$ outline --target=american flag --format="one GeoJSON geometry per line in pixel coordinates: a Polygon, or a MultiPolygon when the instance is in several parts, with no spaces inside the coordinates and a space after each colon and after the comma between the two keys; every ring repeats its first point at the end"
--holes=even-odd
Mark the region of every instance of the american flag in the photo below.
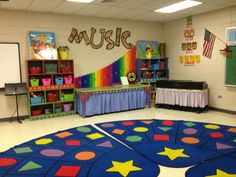
{"type": "Polygon", "coordinates": [[[203,46],[203,56],[208,57],[206,58],[211,58],[213,49],[216,36],[207,30],[205,29],[204,43],[203,46]]]}

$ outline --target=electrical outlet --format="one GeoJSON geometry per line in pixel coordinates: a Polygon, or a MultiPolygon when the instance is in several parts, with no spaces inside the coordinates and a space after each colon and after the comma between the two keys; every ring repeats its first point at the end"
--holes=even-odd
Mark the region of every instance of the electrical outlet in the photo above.
{"type": "Polygon", "coordinates": [[[218,95],[218,99],[222,99],[222,95],[218,95]]]}

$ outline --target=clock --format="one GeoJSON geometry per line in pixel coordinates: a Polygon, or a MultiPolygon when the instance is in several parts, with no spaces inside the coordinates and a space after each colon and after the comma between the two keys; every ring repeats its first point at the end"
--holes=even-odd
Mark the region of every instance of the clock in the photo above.
{"type": "Polygon", "coordinates": [[[131,83],[135,83],[135,82],[137,78],[137,76],[135,72],[130,72],[127,74],[127,78],[130,84],[131,83]]]}

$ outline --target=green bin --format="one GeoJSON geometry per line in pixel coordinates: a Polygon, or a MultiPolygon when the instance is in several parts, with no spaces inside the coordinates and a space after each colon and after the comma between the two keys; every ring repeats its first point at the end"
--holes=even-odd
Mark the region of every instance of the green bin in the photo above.
{"type": "Polygon", "coordinates": [[[46,63],[45,66],[45,72],[48,73],[58,73],[58,71],[57,64],[55,63],[46,63]]]}
{"type": "Polygon", "coordinates": [[[64,101],[73,101],[74,99],[74,94],[64,94],[64,101]]]}
{"type": "Polygon", "coordinates": [[[37,86],[39,86],[39,79],[30,79],[30,83],[32,87],[37,86]]]}

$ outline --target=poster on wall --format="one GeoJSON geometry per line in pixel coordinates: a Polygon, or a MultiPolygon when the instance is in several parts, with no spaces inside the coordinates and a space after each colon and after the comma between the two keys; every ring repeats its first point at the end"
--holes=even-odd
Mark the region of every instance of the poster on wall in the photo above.
{"type": "Polygon", "coordinates": [[[159,50],[158,46],[158,42],[156,41],[137,41],[137,58],[142,59],[153,59],[160,58],[159,50]]]}
{"type": "Polygon", "coordinates": [[[235,46],[236,44],[236,27],[229,27],[231,28],[226,28],[226,42],[228,46],[235,46]]]}
{"type": "Polygon", "coordinates": [[[33,59],[48,59],[46,60],[54,59],[58,59],[58,55],[56,45],[56,40],[55,33],[53,32],[44,32],[30,31],[29,34],[30,53],[30,57],[33,59]]]}

